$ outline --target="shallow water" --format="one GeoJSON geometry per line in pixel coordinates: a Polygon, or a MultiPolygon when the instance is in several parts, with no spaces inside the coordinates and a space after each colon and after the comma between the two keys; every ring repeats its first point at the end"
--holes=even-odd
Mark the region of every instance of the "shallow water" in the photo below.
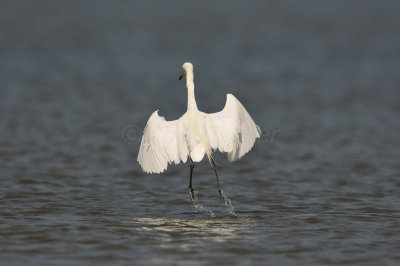
{"type": "Polygon", "coordinates": [[[310,265],[314,264],[395,265],[400,264],[400,78],[398,74],[400,67],[400,6],[396,1],[253,1],[244,5],[239,1],[189,3],[165,1],[143,3],[98,1],[6,1],[0,11],[1,33],[0,54],[0,265],[80,264],[197,265],[223,264],[242,265],[310,265]],[[187,192],[189,165],[173,165],[162,175],[145,175],[136,162],[141,132],[150,114],[157,109],[168,119],[176,119],[186,109],[186,90],[183,82],[178,82],[181,63],[189,60],[195,64],[196,99],[200,110],[213,113],[223,107],[226,92],[233,92],[264,131],[248,156],[229,164],[224,156],[217,155],[219,174],[237,216],[233,218],[219,196],[213,171],[206,161],[195,166],[194,181],[199,204],[214,214],[195,210],[187,192]]]}

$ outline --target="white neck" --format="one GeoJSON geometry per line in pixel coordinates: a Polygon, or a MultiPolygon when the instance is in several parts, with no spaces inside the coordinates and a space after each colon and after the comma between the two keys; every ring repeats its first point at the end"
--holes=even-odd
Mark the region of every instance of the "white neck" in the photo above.
{"type": "Polygon", "coordinates": [[[186,73],[186,84],[188,92],[188,101],[187,110],[198,110],[197,105],[195,100],[194,87],[194,83],[193,81],[194,75],[192,71],[186,73]]]}

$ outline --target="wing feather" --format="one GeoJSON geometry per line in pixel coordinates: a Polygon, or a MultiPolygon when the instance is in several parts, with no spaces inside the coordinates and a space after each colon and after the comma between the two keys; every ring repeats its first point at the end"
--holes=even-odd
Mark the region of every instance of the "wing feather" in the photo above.
{"type": "Polygon", "coordinates": [[[163,117],[159,117],[157,109],[150,117],[145,128],[140,147],[137,160],[145,172],[150,173],[160,173],[167,169],[169,163],[175,162],[177,165],[180,161],[187,162],[188,151],[185,136],[184,129],[179,120],[167,121],[163,117]]]}
{"type": "Polygon", "coordinates": [[[207,133],[210,145],[214,150],[218,149],[219,151],[228,153],[228,160],[233,161],[240,158],[252,148],[256,139],[260,137],[261,130],[259,126],[256,125],[251,117],[241,103],[231,94],[227,94],[226,103],[224,109],[219,112],[207,115],[207,133]]]}

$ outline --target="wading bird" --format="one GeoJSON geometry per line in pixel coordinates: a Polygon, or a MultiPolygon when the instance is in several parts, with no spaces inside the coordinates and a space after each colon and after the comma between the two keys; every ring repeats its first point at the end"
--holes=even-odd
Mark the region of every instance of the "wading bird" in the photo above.
{"type": "Polygon", "coordinates": [[[137,159],[143,170],[148,173],[160,173],[167,169],[168,164],[173,162],[177,164],[181,162],[187,163],[188,158],[190,163],[190,178],[188,190],[193,204],[195,204],[195,196],[192,181],[194,162],[200,162],[206,154],[214,170],[218,185],[218,191],[221,197],[226,201],[226,197],[222,189],[222,185],[219,180],[213,155],[214,151],[226,152],[229,161],[233,161],[241,157],[249,151],[253,146],[256,139],[260,137],[260,128],[256,125],[251,117],[241,103],[231,94],[227,94],[226,103],[222,111],[215,113],[208,114],[198,110],[195,98],[193,81],[194,77],[193,70],[193,66],[189,61],[182,65],[183,70],[179,80],[186,76],[186,83],[188,94],[187,112],[178,119],[171,121],[167,121],[158,115],[158,110],[151,115],[144,130],[140,147],[137,159]]]}

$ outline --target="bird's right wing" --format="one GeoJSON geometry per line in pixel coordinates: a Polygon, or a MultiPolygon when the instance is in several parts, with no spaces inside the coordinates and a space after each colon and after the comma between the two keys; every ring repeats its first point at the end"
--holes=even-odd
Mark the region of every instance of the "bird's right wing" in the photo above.
{"type": "Polygon", "coordinates": [[[158,111],[155,111],[150,117],[145,128],[140,147],[137,160],[145,172],[150,173],[160,173],[167,169],[168,164],[173,162],[177,164],[181,161],[187,162],[188,152],[184,129],[178,120],[168,121],[158,115],[158,111]]]}
{"type": "Polygon", "coordinates": [[[235,160],[241,157],[249,151],[253,146],[256,139],[260,137],[261,130],[259,126],[256,125],[251,117],[241,103],[231,94],[227,94],[226,104],[223,110],[219,112],[207,115],[207,133],[211,147],[215,150],[216,149],[222,152],[227,152],[229,161],[235,160]]]}

